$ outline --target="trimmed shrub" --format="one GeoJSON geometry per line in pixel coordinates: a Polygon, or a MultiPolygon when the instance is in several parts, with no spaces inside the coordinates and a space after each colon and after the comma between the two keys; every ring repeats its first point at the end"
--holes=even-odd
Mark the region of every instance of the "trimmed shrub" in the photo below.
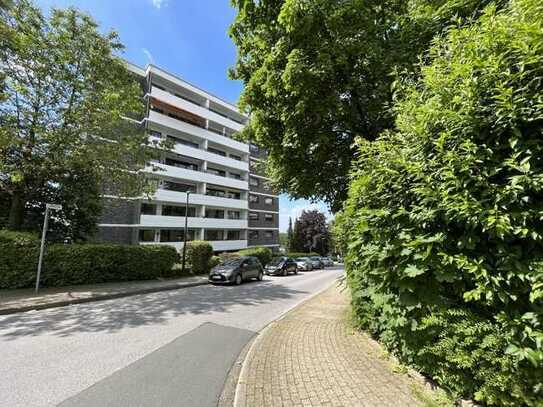
{"type": "Polygon", "coordinates": [[[19,288],[31,286],[35,282],[39,253],[40,240],[32,234],[4,230],[0,230],[0,288],[19,288]]]}
{"type": "Polygon", "coordinates": [[[273,253],[271,249],[263,247],[257,247],[251,248],[241,250],[235,253],[240,256],[252,256],[257,257],[263,266],[267,265],[271,261],[273,257],[273,253]]]}
{"type": "Polygon", "coordinates": [[[212,266],[211,260],[213,256],[213,249],[210,243],[205,241],[192,241],[187,243],[187,250],[186,252],[188,261],[191,266],[193,274],[205,274],[210,272],[212,266]]]}
{"type": "Polygon", "coordinates": [[[221,258],[218,256],[212,256],[212,258],[210,260],[210,268],[212,268],[216,266],[221,263],[221,258]]]}
{"type": "MultiPolygon", "coordinates": [[[[173,277],[175,273],[172,268],[178,257],[177,252],[173,247],[161,245],[152,245],[138,246],[103,244],[84,244],[62,245],[55,244],[46,247],[45,255],[41,279],[41,283],[46,286],[57,286],[100,283],[114,281],[143,280],[168,277],[173,277]]],[[[0,288],[19,288],[31,286],[34,282],[39,252],[39,240],[32,235],[1,231],[0,236],[0,288]]]]}
{"type": "Polygon", "coordinates": [[[490,6],[475,24],[449,30],[447,35],[437,40],[418,79],[410,79],[397,87],[397,131],[385,134],[373,142],[359,142],[359,153],[343,215],[339,218],[344,236],[348,236],[346,263],[354,310],[361,326],[375,335],[403,361],[432,377],[456,397],[472,398],[485,405],[512,406],[543,406],[543,225],[541,221],[543,189],[543,6],[540,0],[512,0],[507,8],[499,12],[490,6]]]}

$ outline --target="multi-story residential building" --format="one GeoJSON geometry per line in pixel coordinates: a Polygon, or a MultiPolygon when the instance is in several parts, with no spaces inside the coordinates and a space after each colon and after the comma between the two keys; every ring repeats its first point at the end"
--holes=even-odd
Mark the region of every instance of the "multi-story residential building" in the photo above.
{"type": "Polygon", "coordinates": [[[146,94],[146,114],[142,123],[151,139],[169,139],[174,147],[161,153],[160,159],[149,165],[150,176],[156,179],[158,187],[152,198],[127,199],[108,196],[100,224],[98,238],[102,240],[132,244],[169,244],[181,249],[184,238],[185,215],[188,224],[187,240],[205,240],[211,243],[215,251],[231,251],[253,246],[266,246],[274,248],[279,246],[278,231],[278,198],[267,184],[267,180],[255,165],[265,158],[265,153],[253,145],[236,140],[234,135],[241,130],[248,120],[235,106],[153,65],[148,65],[145,69],[129,64],[129,69],[140,79],[146,94]],[[186,212],[187,194],[189,204],[186,212]],[[153,172],[152,167],[160,169],[153,172]]]}

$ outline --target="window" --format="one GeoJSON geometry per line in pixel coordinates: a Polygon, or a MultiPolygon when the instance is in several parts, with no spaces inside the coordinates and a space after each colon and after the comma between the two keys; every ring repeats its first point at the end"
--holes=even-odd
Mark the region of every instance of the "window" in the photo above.
{"type": "Polygon", "coordinates": [[[224,219],[224,210],[212,209],[206,209],[205,213],[205,217],[208,218],[224,219]]]}
{"type": "Polygon", "coordinates": [[[259,147],[254,144],[250,143],[250,152],[256,154],[260,153],[259,152],[259,147]]]}
{"type": "Polygon", "coordinates": [[[236,160],[241,161],[242,161],[242,157],[237,155],[231,154],[230,153],[229,157],[236,160]]]}
{"type": "Polygon", "coordinates": [[[255,221],[257,221],[259,218],[259,213],[254,212],[250,212],[249,215],[249,219],[255,221]]]}
{"type": "Polygon", "coordinates": [[[226,153],[223,151],[210,147],[208,147],[207,150],[209,152],[220,155],[226,157],[226,153]]]}
{"type": "MultiPolygon", "coordinates": [[[[160,231],[160,242],[183,242],[184,231],[183,229],[173,230],[164,229],[160,231]]],[[[188,230],[187,237],[187,241],[194,240],[195,232],[194,230],[188,230]]]]}
{"type": "Polygon", "coordinates": [[[249,202],[252,203],[259,203],[259,197],[256,195],[250,194],[249,197],[249,202]]]}
{"type": "Polygon", "coordinates": [[[142,242],[152,242],[154,241],[155,231],[153,230],[139,230],[139,241],[142,242]]]}
{"type": "Polygon", "coordinates": [[[162,86],[159,85],[155,83],[154,83],[151,85],[161,90],[165,91],[166,89],[162,86]]]}
{"type": "MultiPolygon", "coordinates": [[[[162,215],[167,216],[180,216],[184,217],[185,215],[185,208],[184,206],[180,206],[164,205],[162,209],[162,215]]],[[[196,208],[194,207],[189,207],[188,210],[188,216],[191,217],[195,217],[196,215],[196,208]]]]}
{"type": "Polygon", "coordinates": [[[232,178],[240,180],[241,178],[241,174],[237,173],[230,172],[229,174],[231,179],[232,178]]]}
{"type": "Polygon", "coordinates": [[[224,231],[222,230],[205,230],[205,240],[212,241],[220,240],[224,240],[224,231]]]}
{"type": "Polygon", "coordinates": [[[169,135],[168,134],[167,139],[171,141],[175,144],[179,144],[188,146],[194,148],[198,149],[199,148],[199,144],[180,138],[179,138],[169,135]]]}
{"type": "Polygon", "coordinates": [[[187,161],[182,161],[170,158],[166,158],[165,163],[167,165],[178,167],[195,171],[198,171],[199,168],[198,165],[187,161]]]}
{"type": "Polygon", "coordinates": [[[162,189],[179,192],[185,192],[189,191],[195,193],[196,191],[196,186],[188,184],[184,184],[175,182],[167,181],[163,181],[162,189]]]}
{"type": "Polygon", "coordinates": [[[156,215],[156,206],[155,204],[143,203],[141,205],[141,214],[148,215],[156,215]]]}
{"type": "Polygon", "coordinates": [[[241,193],[237,192],[228,191],[227,194],[227,198],[233,199],[237,199],[237,200],[241,199],[241,193]]]}
{"type": "Polygon", "coordinates": [[[253,240],[257,240],[259,237],[259,231],[257,230],[250,230],[248,233],[248,235],[249,239],[253,240]]]}
{"type": "Polygon", "coordinates": [[[274,232],[272,231],[266,230],[264,233],[264,237],[267,239],[273,239],[274,237],[274,232]]]}
{"type": "Polygon", "coordinates": [[[229,210],[228,213],[228,219],[236,219],[234,220],[240,219],[241,216],[239,211],[233,211],[229,210]]]}
{"type": "Polygon", "coordinates": [[[226,192],[224,190],[220,190],[208,188],[206,192],[206,195],[220,197],[224,197],[226,196],[226,192]]]}
{"type": "Polygon", "coordinates": [[[251,177],[250,178],[249,184],[252,186],[258,187],[260,184],[259,180],[257,178],[251,177]]]}
{"type": "Polygon", "coordinates": [[[152,130],[150,131],[150,135],[157,138],[161,138],[162,136],[161,132],[156,131],[152,130]]]}
{"type": "Polygon", "coordinates": [[[214,168],[209,168],[209,166],[207,172],[209,173],[223,177],[226,177],[226,172],[223,170],[216,169],[214,168]]]}
{"type": "Polygon", "coordinates": [[[238,230],[231,230],[227,231],[227,240],[240,240],[240,231],[238,230]]]}
{"type": "Polygon", "coordinates": [[[264,203],[267,205],[273,205],[273,198],[267,197],[264,199],[264,203]]]}
{"type": "Polygon", "coordinates": [[[265,221],[270,222],[272,222],[274,220],[274,216],[273,214],[269,214],[267,213],[264,215],[265,221]]]}

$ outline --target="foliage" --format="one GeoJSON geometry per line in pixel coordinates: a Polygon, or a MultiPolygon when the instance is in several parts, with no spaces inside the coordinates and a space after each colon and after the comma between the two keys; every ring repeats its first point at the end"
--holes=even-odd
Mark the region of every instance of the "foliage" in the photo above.
{"type": "Polygon", "coordinates": [[[287,236],[286,245],[283,246],[288,250],[291,250],[291,243],[293,240],[294,232],[293,230],[292,219],[293,218],[289,217],[289,223],[287,231],[287,236]]]}
{"type": "Polygon", "coordinates": [[[5,230],[0,230],[0,288],[17,288],[31,286],[35,280],[38,261],[40,243],[37,237],[29,233],[7,231],[5,230]]]}
{"type": "Polygon", "coordinates": [[[320,256],[319,253],[313,252],[306,253],[302,252],[289,252],[285,255],[288,257],[295,258],[293,259],[300,257],[319,256],[320,256]]]}
{"type": "MultiPolygon", "coordinates": [[[[174,276],[172,268],[177,258],[177,252],[173,247],[158,245],[148,245],[144,246],[81,244],[66,245],[54,244],[46,248],[43,267],[41,284],[52,287],[79,284],[90,284],[116,281],[143,280],[174,276]]],[[[16,232],[0,231],[0,288],[18,288],[30,286],[34,284],[39,253],[39,240],[33,235],[16,232]]]]}
{"type": "Polygon", "coordinates": [[[489,6],[472,26],[452,27],[446,36],[435,41],[427,62],[422,66],[420,79],[407,77],[399,84],[395,108],[397,131],[386,133],[373,143],[358,140],[359,153],[344,212],[338,219],[338,228],[348,238],[346,262],[354,307],[361,325],[376,335],[405,362],[411,363],[458,397],[472,397],[484,404],[510,406],[543,405],[543,226],[541,222],[543,195],[543,80],[543,6],[539,0],[512,0],[509,6],[501,11],[489,6]]]}
{"type": "Polygon", "coordinates": [[[212,256],[211,260],[210,258],[210,263],[209,265],[210,269],[220,264],[221,262],[221,257],[217,256],[212,256]]]}
{"type": "Polygon", "coordinates": [[[279,233],[279,242],[282,248],[283,247],[288,247],[288,234],[286,233],[279,233]]]}
{"type": "Polygon", "coordinates": [[[187,248],[186,253],[188,262],[191,266],[192,274],[208,274],[213,266],[211,262],[213,255],[213,249],[210,243],[206,241],[191,241],[187,243],[187,248]]]}
{"type": "Polygon", "coordinates": [[[231,71],[232,78],[244,81],[245,85],[240,104],[251,112],[251,123],[246,129],[248,136],[269,151],[268,172],[280,189],[298,198],[319,198],[328,203],[334,212],[339,209],[347,194],[348,174],[355,151],[352,145],[357,135],[373,141],[384,129],[393,127],[393,114],[387,109],[392,100],[393,72],[416,72],[418,63],[436,34],[441,33],[454,20],[475,15],[485,4],[504,2],[487,0],[269,0],[232,0],[239,13],[229,32],[238,50],[238,62],[231,71]]]}
{"type": "Polygon", "coordinates": [[[142,91],[137,81],[131,76],[122,60],[116,56],[123,48],[115,32],[102,34],[91,17],[73,8],[53,10],[48,18],[29,0],[15,0],[7,10],[3,10],[0,40],[0,78],[4,78],[3,85],[3,96],[0,100],[0,194],[10,202],[8,222],[9,229],[39,230],[43,216],[45,202],[53,199],[66,208],[52,219],[52,228],[77,241],[92,233],[100,209],[99,196],[100,188],[107,185],[107,192],[125,196],[139,194],[152,189],[141,169],[156,153],[147,146],[148,141],[140,125],[125,118],[132,117],[140,118],[143,112],[142,91]]]}
{"type": "Polygon", "coordinates": [[[320,255],[324,255],[328,253],[329,245],[329,233],[325,215],[317,210],[304,211],[295,222],[292,242],[288,250],[302,252],[309,252],[313,250],[317,251],[320,255]]]}
{"type": "Polygon", "coordinates": [[[265,266],[272,260],[273,256],[272,250],[268,248],[264,247],[257,247],[251,248],[241,250],[235,253],[239,256],[252,256],[257,257],[261,264],[265,266]]]}

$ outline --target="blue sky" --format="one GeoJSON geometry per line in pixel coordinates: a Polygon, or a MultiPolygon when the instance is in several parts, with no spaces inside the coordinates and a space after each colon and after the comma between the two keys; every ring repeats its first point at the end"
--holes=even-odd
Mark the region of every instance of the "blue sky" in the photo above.
{"type": "MultiPolygon", "coordinates": [[[[242,89],[242,83],[228,79],[227,70],[236,61],[236,49],[226,32],[235,16],[235,10],[230,5],[229,0],[36,0],[38,5],[45,10],[55,7],[74,6],[89,13],[100,25],[102,31],[116,30],[126,48],[123,56],[130,61],[141,66],[151,62],[232,103],[236,103],[242,89]]],[[[321,203],[313,204],[305,200],[291,200],[283,194],[280,198],[280,231],[286,231],[289,217],[297,217],[304,208],[318,209],[328,214],[326,206],[321,203]]]]}

